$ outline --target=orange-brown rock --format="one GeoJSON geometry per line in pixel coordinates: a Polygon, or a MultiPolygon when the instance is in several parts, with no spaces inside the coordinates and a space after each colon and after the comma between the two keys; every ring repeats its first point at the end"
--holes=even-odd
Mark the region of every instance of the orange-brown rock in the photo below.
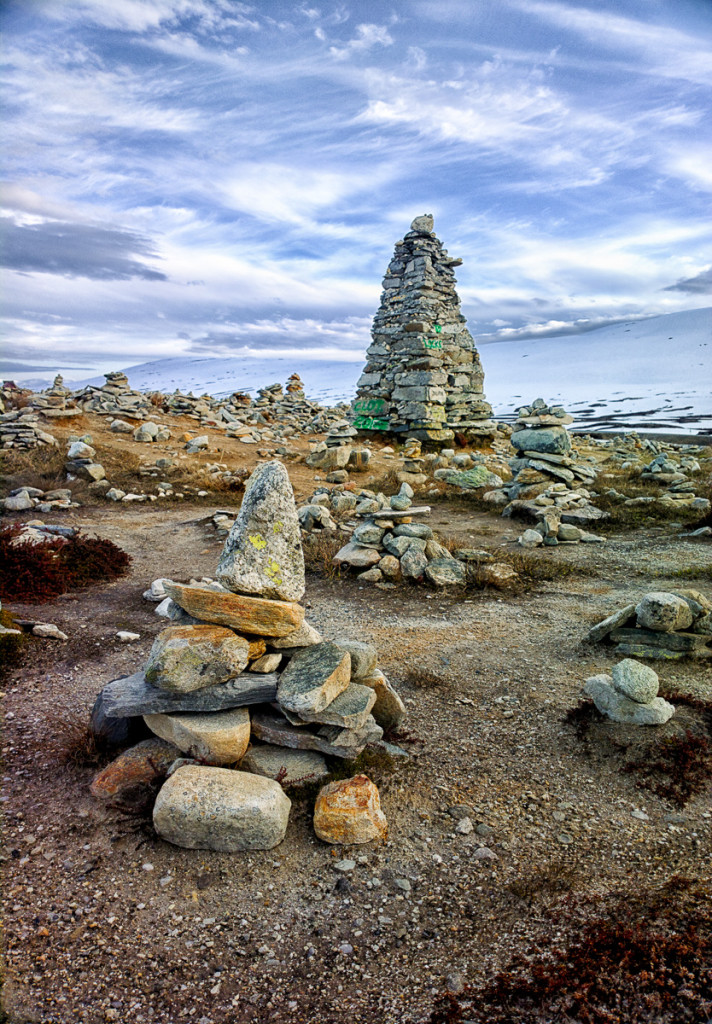
{"type": "Polygon", "coordinates": [[[249,642],[248,658],[250,662],[254,661],[262,657],[266,652],[266,644],[264,640],[260,639],[256,639],[249,642]]]}
{"type": "Polygon", "coordinates": [[[125,801],[133,794],[165,775],[171,763],[177,758],[182,756],[181,751],[174,745],[158,738],[150,738],[125,751],[95,776],[90,788],[92,795],[104,801],[125,801]]]}
{"type": "Polygon", "coordinates": [[[295,602],[291,602],[251,597],[230,592],[214,590],[206,587],[168,582],[164,584],[167,595],[189,614],[204,622],[217,623],[245,633],[269,637],[279,637],[286,636],[300,627],[304,618],[304,608],[295,602]]]}
{"type": "Polygon", "coordinates": [[[378,788],[364,775],[358,775],[353,778],[337,781],[324,786],[317,797],[314,814],[314,828],[318,837],[328,843],[349,845],[369,842],[375,839],[385,839],[388,829],[387,821],[381,809],[378,788]]]}

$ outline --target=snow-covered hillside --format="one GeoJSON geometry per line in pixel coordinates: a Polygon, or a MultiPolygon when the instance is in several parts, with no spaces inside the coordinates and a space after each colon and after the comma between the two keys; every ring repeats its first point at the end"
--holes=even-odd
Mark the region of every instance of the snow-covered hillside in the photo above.
{"type": "MultiPolygon", "coordinates": [[[[576,418],[574,429],[601,429],[632,428],[683,433],[712,432],[712,307],[613,325],[587,333],[550,338],[480,343],[479,348],[485,372],[485,391],[498,416],[510,416],[518,406],[539,397],[564,405],[576,418]]],[[[177,357],[124,368],[134,389],[170,392],[176,389],[219,396],[240,389],[254,390],[277,381],[284,383],[293,371],[300,373],[308,396],[324,405],[352,400],[364,361],[348,362],[301,360],[297,358],[177,357]]],[[[79,383],[104,383],[101,377],[79,383]]]]}

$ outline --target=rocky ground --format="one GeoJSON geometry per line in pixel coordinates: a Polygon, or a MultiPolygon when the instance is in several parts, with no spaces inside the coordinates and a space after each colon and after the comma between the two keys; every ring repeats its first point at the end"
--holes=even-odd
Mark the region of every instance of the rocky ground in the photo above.
{"type": "MultiPolygon", "coordinates": [[[[607,543],[533,551],[526,557],[553,567],[549,579],[512,594],[491,590],[452,594],[412,586],[384,592],[347,577],[308,576],[308,619],[328,638],[348,637],[371,641],[379,650],[379,663],[406,701],[410,721],[398,741],[411,755],[408,764],[366,763],[363,769],[377,782],[390,829],[387,842],[345,849],[317,841],[310,824],[314,794],[295,795],[286,840],[272,851],[232,855],[180,849],[157,839],[147,820],[99,805],[89,794],[92,766],[63,762],[73,731],[85,721],[97,692],[108,680],[141,667],[163,622],[141,595],[153,578],[167,575],[179,580],[214,574],[221,545],[209,516],[236,500],[225,494],[218,503],[90,504],[63,513],[62,521],[113,540],[134,558],[130,574],[110,584],[71,593],[46,606],[13,606],[16,614],[58,624],[68,641],[33,641],[4,682],[3,794],[5,821],[5,1013],[12,1024],[117,1021],[216,1024],[247,1022],[427,1022],[441,992],[484,981],[509,964],[513,956],[578,927],[584,907],[617,897],[629,900],[679,877],[709,887],[712,873],[712,807],[709,788],[680,807],[638,785],[639,775],[622,773],[621,729],[583,731],[564,716],[578,705],[586,677],[611,670],[612,649],[584,641],[589,626],[650,590],[690,586],[712,593],[712,546],[708,538],[680,539],[680,528],[663,522],[609,535],[607,543]],[[141,639],[127,645],[116,638],[117,630],[136,632],[141,639]]],[[[458,501],[436,504],[428,524],[468,545],[511,553],[522,525],[458,501]]],[[[712,661],[656,662],[663,695],[676,691],[712,701],[712,661]]],[[[300,498],[312,492],[315,474],[296,462],[289,470],[300,498]]]]}

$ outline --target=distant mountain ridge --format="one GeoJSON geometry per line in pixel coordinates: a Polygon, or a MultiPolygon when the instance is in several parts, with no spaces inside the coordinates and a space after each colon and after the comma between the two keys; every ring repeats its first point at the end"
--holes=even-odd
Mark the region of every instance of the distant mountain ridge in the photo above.
{"type": "MultiPolygon", "coordinates": [[[[586,333],[546,338],[478,343],[484,369],[486,395],[498,417],[511,416],[517,407],[539,397],[564,405],[575,417],[575,428],[632,429],[685,433],[712,432],[712,307],[615,324],[586,333]]],[[[308,397],[326,406],[351,401],[365,361],[306,360],[295,357],[172,357],[123,368],[136,390],[180,391],[219,396],[243,389],[251,392],[277,381],[284,384],[292,372],[300,373],[308,397]]],[[[103,384],[102,375],[69,385],[75,388],[89,384],[103,384]]]]}

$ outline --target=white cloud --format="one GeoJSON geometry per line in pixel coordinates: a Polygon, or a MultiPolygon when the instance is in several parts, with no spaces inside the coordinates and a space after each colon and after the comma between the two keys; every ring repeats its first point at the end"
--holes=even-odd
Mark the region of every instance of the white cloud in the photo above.
{"type": "Polygon", "coordinates": [[[670,22],[660,24],[606,11],[580,7],[573,7],[561,2],[553,3],[546,0],[508,0],[512,5],[532,15],[579,34],[594,44],[598,50],[618,48],[645,55],[648,60],[647,67],[638,66],[638,72],[682,79],[712,85],[712,47],[694,36],[674,27],[670,22]]]}
{"type": "Polygon", "coordinates": [[[366,52],[377,46],[389,46],[393,44],[393,40],[386,27],[373,24],[361,24],[356,27],[356,35],[343,46],[332,46],[329,51],[337,60],[343,60],[354,55],[366,52]]]}

